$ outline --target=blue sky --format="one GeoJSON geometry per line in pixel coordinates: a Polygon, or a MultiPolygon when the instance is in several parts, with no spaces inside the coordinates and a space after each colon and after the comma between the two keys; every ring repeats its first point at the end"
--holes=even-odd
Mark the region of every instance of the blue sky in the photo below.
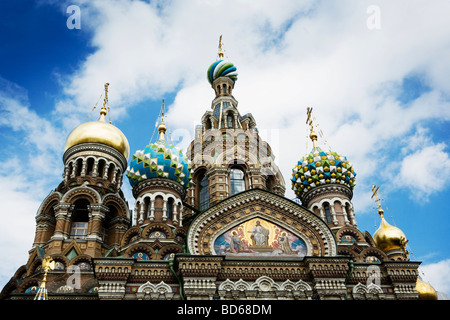
{"type": "MultiPolygon", "coordinates": [[[[313,147],[307,138],[306,107],[313,107],[315,122],[323,132],[319,145],[347,156],[358,173],[353,201],[359,229],[374,234],[379,224],[374,202],[370,198],[372,184],[379,185],[388,222],[401,228],[407,236],[412,259],[422,261],[423,278],[440,291],[450,294],[450,251],[447,244],[450,155],[450,82],[447,77],[450,72],[450,3],[446,1],[312,1],[131,1],[127,0],[95,1],[16,0],[0,2],[0,139],[3,152],[0,158],[0,214],[3,222],[0,228],[2,259],[0,267],[0,287],[4,285],[20,265],[25,264],[33,241],[35,226],[34,216],[41,201],[61,182],[64,141],[70,131],[82,122],[97,119],[99,108],[92,110],[102,93],[104,82],[110,82],[109,100],[113,123],[124,132],[130,143],[131,152],[144,147],[150,141],[163,98],[168,110],[167,122],[174,142],[185,151],[204,112],[209,110],[214,94],[206,78],[206,70],[216,58],[218,39],[222,33],[226,57],[238,67],[239,76],[234,92],[241,114],[253,113],[262,137],[270,143],[286,182],[286,198],[294,198],[289,182],[291,169],[313,147]],[[66,9],[72,4],[80,8],[80,29],[69,29],[66,24],[71,15],[66,9]]],[[[131,206],[134,202],[126,178],[122,187],[131,206]]]]}

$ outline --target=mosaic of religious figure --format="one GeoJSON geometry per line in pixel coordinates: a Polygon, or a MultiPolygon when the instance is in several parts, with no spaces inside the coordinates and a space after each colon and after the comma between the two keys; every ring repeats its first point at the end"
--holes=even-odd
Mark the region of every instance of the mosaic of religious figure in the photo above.
{"type": "Polygon", "coordinates": [[[230,229],[221,235],[215,240],[214,245],[215,253],[219,255],[240,256],[270,256],[301,257],[305,256],[307,251],[305,243],[297,236],[280,226],[260,218],[255,218],[242,223],[230,229]]]}

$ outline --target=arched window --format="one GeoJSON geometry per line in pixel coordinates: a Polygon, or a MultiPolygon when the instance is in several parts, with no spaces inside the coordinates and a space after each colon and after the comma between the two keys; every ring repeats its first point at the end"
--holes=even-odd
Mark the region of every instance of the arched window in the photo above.
{"type": "Polygon", "coordinates": [[[114,176],[115,166],[114,164],[110,164],[108,171],[108,180],[111,181],[112,181],[114,176]]]}
{"type": "Polygon", "coordinates": [[[233,168],[230,172],[230,177],[231,195],[233,195],[241,192],[246,190],[245,189],[244,173],[241,169],[233,168]]]}
{"type": "Polygon", "coordinates": [[[93,171],[94,164],[95,160],[92,158],[88,158],[87,161],[87,175],[92,175],[93,171]]]}
{"type": "Polygon", "coordinates": [[[270,177],[266,176],[266,190],[268,191],[272,191],[272,181],[270,177]]]}
{"type": "Polygon", "coordinates": [[[150,203],[150,199],[149,197],[145,197],[144,200],[144,219],[146,219],[150,217],[151,206],[150,203]]]}
{"type": "Polygon", "coordinates": [[[81,174],[82,167],[83,161],[80,157],[78,160],[77,158],[76,165],[76,171],[75,175],[78,176],[82,175],[81,174]]]}
{"type": "Polygon", "coordinates": [[[206,121],[206,130],[208,130],[212,129],[212,123],[210,118],[209,117],[206,121]]]}
{"type": "Polygon", "coordinates": [[[172,220],[173,216],[173,212],[174,200],[171,198],[169,198],[167,202],[167,218],[168,220],[172,220]]]}
{"type": "Polygon", "coordinates": [[[209,208],[209,185],[208,176],[207,178],[204,174],[200,176],[199,191],[199,206],[200,210],[204,210],[208,208],[209,208]]]}
{"type": "Polygon", "coordinates": [[[330,224],[332,223],[332,219],[330,209],[330,207],[328,203],[324,203],[324,207],[327,223],[330,224]]]}
{"type": "Polygon", "coordinates": [[[74,202],[74,209],[72,213],[72,226],[70,234],[70,237],[74,239],[85,239],[87,235],[88,226],[89,218],[89,212],[88,207],[89,203],[86,199],[81,199],[74,202]]]}
{"type": "Polygon", "coordinates": [[[104,159],[100,159],[99,161],[97,171],[98,169],[98,173],[97,175],[102,178],[104,174],[104,172],[103,172],[105,167],[106,161],[104,159]]]}
{"type": "Polygon", "coordinates": [[[232,128],[234,127],[233,124],[233,116],[230,112],[227,116],[227,126],[228,128],[232,128]]]}

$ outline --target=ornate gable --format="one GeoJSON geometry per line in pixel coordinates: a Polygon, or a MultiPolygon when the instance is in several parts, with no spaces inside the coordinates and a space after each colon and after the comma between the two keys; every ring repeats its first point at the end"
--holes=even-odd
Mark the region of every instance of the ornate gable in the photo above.
{"type": "Polygon", "coordinates": [[[253,189],[228,198],[205,211],[193,221],[188,233],[188,242],[189,252],[193,254],[210,255],[255,256],[289,258],[301,258],[305,256],[334,256],[338,253],[334,234],[324,221],[305,208],[285,198],[260,189],[253,189]]]}

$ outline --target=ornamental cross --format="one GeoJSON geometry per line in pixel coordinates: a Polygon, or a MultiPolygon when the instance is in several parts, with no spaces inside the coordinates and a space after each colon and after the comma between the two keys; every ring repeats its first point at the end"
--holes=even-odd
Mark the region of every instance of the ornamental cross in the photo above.
{"type": "Polygon", "coordinates": [[[311,133],[313,130],[313,124],[311,115],[312,111],[312,107],[307,107],[307,117],[306,124],[309,124],[311,128],[311,133]]]}
{"type": "Polygon", "coordinates": [[[105,91],[104,102],[103,107],[107,107],[106,106],[108,103],[108,89],[109,83],[105,83],[104,88],[105,86],[105,91]]]}
{"type": "Polygon", "coordinates": [[[375,202],[377,203],[378,207],[379,210],[381,208],[380,199],[378,197],[378,191],[380,187],[375,187],[377,186],[373,184],[372,187],[372,191],[373,193],[371,197],[373,200],[375,197],[375,202]]]}
{"type": "Polygon", "coordinates": [[[219,59],[222,59],[224,55],[222,47],[222,35],[220,35],[219,42],[219,47],[218,45],[219,51],[218,53],[219,59]]]}

